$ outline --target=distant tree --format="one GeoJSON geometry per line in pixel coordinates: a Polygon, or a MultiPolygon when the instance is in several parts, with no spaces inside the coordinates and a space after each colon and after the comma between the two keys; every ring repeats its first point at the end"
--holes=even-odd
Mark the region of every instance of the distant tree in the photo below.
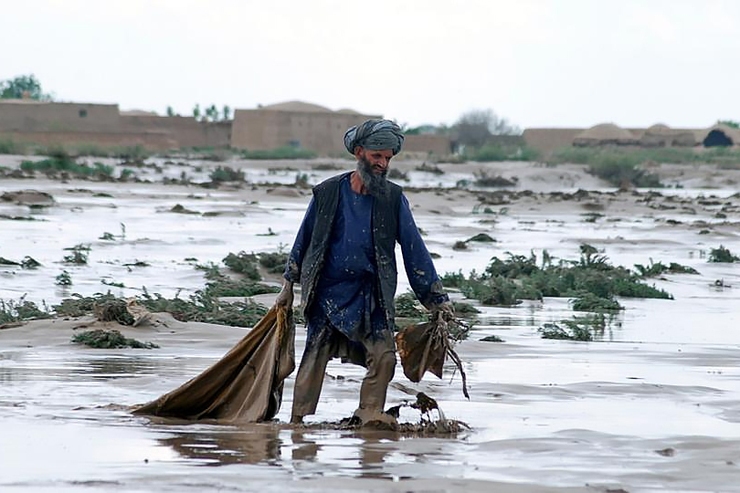
{"type": "Polygon", "coordinates": [[[717,124],[723,124],[729,127],[737,129],[740,129],[740,122],[732,120],[718,120],[717,124]]]}
{"type": "Polygon", "coordinates": [[[0,99],[21,99],[26,98],[41,101],[51,101],[53,98],[51,94],[47,94],[43,92],[40,83],[33,74],[20,76],[10,79],[0,81],[0,99]]]}
{"type": "Polygon", "coordinates": [[[193,117],[197,120],[199,120],[201,116],[201,110],[199,104],[196,103],[193,109],[193,117]]]}
{"type": "Polygon", "coordinates": [[[231,109],[228,105],[224,105],[222,111],[222,116],[224,121],[230,120],[231,116],[231,109]]]}
{"type": "Polygon", "coordinates": [[[457,136],[457,140],[459,144],[476,148],[482,146],[494,135],[515,135],[521,133],[519,128],[510,124],[506,119],[498,117],[491,109],[486,110],[472,110],[462,115],[453,126],[453,130],[457,136]]]}
{"type": "Polygon", "coordinates": [[[219,112],[215,104],[213,104],[206,108],[205,113],[205,119],[209,121],[216,121],[218,120],[219,112]]]}
{"type": "Polygon", "coordinates": [[[173,110],[172,106],[167,106],[166,113],[168,117],[174,117],[175,115],[174,108],[173,110]]]}

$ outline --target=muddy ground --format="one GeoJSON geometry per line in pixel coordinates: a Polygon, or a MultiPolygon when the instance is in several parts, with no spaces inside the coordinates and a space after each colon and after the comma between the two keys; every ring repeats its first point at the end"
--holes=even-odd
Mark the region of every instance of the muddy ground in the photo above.
{"type": "MultiPolygon", "coordinates": [[[[549,167],[535,163],[439,164],[440,174],[418,170],[421,161],[395,163],[409,178],[401,181],[440,273],[482,271],[493,256],[547,252],[556,258],[576,259],[581,242],[598,247],[616,265],[676,262],[697,269],[698,275],[670,274],[650,281],[673,295],[673,300],[619,299],[625,308],[593,343],[541,339],[538,327],[574,315],[567,299],[547,298],[511,307],[482,307],[469,338],[456,347],[466,367],[471,399],[463,398],[460,379],[449,366],[442,381],[430,375],[417,385],[406,380],[399,366],[389,392],[388,406],[410,400],[419,390],[437,399],[447,417],[467,422],[471,429],[450,437],[418,437],[405,434],[326,429],[321,423],[342,420],[355,409],[363,369],[331,362],[318,411],[302,429],[287,425],[292,396],[292,377],[287,382],[277,422],[244,426],[152,420],[127,413],[128,406],[146,402],[176,387],[217,360],[249,329],[178,321],[167,314],[156,314],[147,325],[121,328],[127,336],[159,345],[158,349],[95,350],[70,343],[73,333],[100,324],[91,318],[36,321],[0,330],[0,490],[5,491],[507,491],[737,491],[740,481],[740,333],[738,329],[740,264],[707,262],[709,251],[720,246],[740,253],[739,171],[704,166],[655,166],[667,189],[618,191],[574,165],[549,167]],[[516,185],[503,190],[476,187],[474,172],[516,178],[516,185]],[[464,252],[453,248],[456,242],[485,232],[497,241],[471,244],[464,252]],[[502,343],[481,342],[489,335],[500,336],[502,343]]],[[[290,247],[311,194],[307,186],[353,166],[348,161],[202,162],[161,159],[152,167],[137,168],[139,183],[7,178],[0,180],[0,214],[0,257],[18,262],[29,255],[42,265],[35,269],[0,265],[0,299],[53,305],[77,293],[83,296],[109,291],[124,298],[148,293],[187,296],[204,285],[203,273],[194,264],[219,263],[230,252],[270,252],[290,247]],[[226,183],[214,189],[202,186],[215,165],[243,170],[249,185],[226,183]],[[61,259],[78,243],[91,247],[87,265],[67,265],[61,259]],[[181,178],[185,172],[191,184],[162,184],[163,177],[181,178]],[[73,285],[60,287],[54,281],[65,270],[73,285]],[[41,191],[33,200],[19,191],[41,191]]],[[[0,166],[17,167],[23,157],[1,156],[0,166]]],[[[401,421],[418,422],[419,413],[406,407],[401,421]]],[[[306,333],[299,325],[296,343],[300,357],[306,333]]],[[[409,286],[401,272],[399,294],[409,286]]],[[[269,294],[258,300],[270,304],[269,294]]]]}

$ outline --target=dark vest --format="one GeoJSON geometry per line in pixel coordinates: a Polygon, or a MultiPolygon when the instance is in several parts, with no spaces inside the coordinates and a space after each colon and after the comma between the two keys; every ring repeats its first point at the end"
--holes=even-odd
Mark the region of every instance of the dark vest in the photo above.
{"type": "MultiPolygon", "coordinates": [[[[374,198],[372,212],[372,231],[376,262],[377,277],[375,283],[378,300],[385,313],[388,327],[393,328],[395,312],[394,300],[397,284],[397,270],[395,256],[395,247],[398,231],[398,214],[401,198],[402,188],[394,183],[389,182],[388,196],[382,199],[374,198]]],[[[321,274],[339,201],[341,180],[352,173],[348,172],[328,179],[313,188],[316,211],[316,218],[311,239],[302,262],[300,275],[304,312],[306,316],[314,299],[315,289],[321,274]]]]}

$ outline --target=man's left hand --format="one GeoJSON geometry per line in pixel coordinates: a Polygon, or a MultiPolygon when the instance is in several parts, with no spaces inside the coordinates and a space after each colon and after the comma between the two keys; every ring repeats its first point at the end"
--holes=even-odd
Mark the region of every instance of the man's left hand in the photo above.
{"type": "Polygon", "coordinates": [[[453,303],[450,301],[446,301],[435,306],[433,310],[433,318],[441,317],[444,321],[448,322],[454,319],[455,311],[453,303]]]}

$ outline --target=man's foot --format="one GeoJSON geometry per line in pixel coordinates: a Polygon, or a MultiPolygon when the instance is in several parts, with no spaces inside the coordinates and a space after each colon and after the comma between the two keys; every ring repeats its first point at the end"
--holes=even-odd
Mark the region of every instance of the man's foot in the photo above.
{"type": "Polygon", "coordinates": [[[293,424],[297,425],[299,424],[303,424],[303,416],[296,415],[292,415],[291,418],[290,423],[293,424]]]}
{"type": "Polygon", "coordinates": [[[395,417],[382,411],[359,408],[354,413],[354,417],[359,418],[363,428],[370,428],[382,430],[394,430],[398,429],[398,423],[395,417]]]}

